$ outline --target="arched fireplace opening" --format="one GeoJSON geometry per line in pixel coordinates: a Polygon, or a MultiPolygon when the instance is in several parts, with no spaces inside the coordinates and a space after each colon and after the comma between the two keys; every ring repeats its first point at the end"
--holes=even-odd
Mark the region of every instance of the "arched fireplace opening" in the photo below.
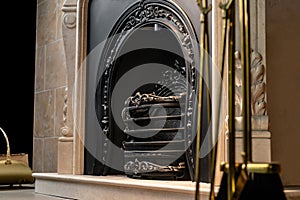
{"type": "MultiPolygon", "coordinates": [[[[136,2],[126,8],[121,16],[117,18],[116,22],[111,22],[112,29],[106,37],[97,68],[87,66],[87,96],[85,150],[85,174],[101,175],[118,174],[124,174],[130,177],[139,178],[183,180],[194,180],[195,153],[194,140],[197,130],[197,85],[199,81],[199,75],[197,71],[199,52],[197,42],[197,38],[190,20],[180,7],[172,1],[164,1],[148,0],[136,2]]],[[[202,162],[203,177],[208,177],[209,169],[207,162],[202,162]]],[[[90,34],[90,48],[94,48],[95,34],[90,34]]],[[[207,130],[207,118],[203,122],[203,130],[207,130]]],[[[89,31],[93,31],[96,27],[90,27],[89,31]]]]}

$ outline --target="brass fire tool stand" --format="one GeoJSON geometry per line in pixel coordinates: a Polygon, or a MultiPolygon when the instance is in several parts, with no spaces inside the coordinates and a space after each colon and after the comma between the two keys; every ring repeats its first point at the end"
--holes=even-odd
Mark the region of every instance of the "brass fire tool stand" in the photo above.
{"type": "MultiPolygon", "coordinates": [[[[286,199],[280,177],[280,165],[277,163],[258,163],[252,161],[252,141],[251,118],[251,101],[250,58],[250,41],[249,18],[249,0],[239,0],[239,17],[241,41],[241,63],[243,71],[243,123],[244,131],[243,141],[244,149],[242,153],[243,159],[243,163],[236,163],[235,158],[235,108],[234,104],[235,94],[235,61],[234,57],[235,41],[235,17],[236,19],[235,10],[236,4],[234,0],[229,0],[229,2],[220,6],[223,10],[224,15],[223,18],[224,27],[223,36],[223,42],[222,72],[224,68],[224,62],[227,38],[228,38],[228,85],[228,108],[229,112],[228,125],[228,162],[221,165],[221,170],[223,171],[223,175],[220,188],[216,197],[212,191],[209,199],[226,200],[238,199],[241,200],[257,200],[261,199],[284,200],[286,199]]],[[[214,175],[212,178],[212,190],[214,189],[214,175]]],[[[216,151],[215,149],[213,162],[215,163],[216,151]]]]}
{"type": "MultiPolygon", "coordinates": [[[[200,21],[201,25],[200,42],[200,62],[199,71],[200,77],[199,75],[198,96],[198,106],[197,127],[196,148],[195,159],[196,163],[195,170],[195,179],[196,185],[195,200],[199,200],[200,198],[200,152],[202,129],[202,125],[203,119],[202,121],[203,105],[203,91],[204,79],[201,77],[205,72],[207,77],[209,73],[209,62],[208,53],[209,49],[208,40],[208,24],[207,17],[208,13],[212,10],[211,5],[207,6],[207,0],[197,0],[198,5],[200,9],[200,21]]],[[[210,118],[210,106],[209,101],[208,99],[207,107],[208,119],[210,118]]],[[[206,96],[209,97],[209,95],[206,96]]]]}
{"type": "MultiPolygon", "coordinates": [[[[227,3],[219,5],[223,12],[222,13],[222,42],[221,46],[222,54],[220,59],[221,61],[221,66],[220,70],[221,80],[224,80],[225,57],[226,51],[226,45],[228,30],[228,25],[230,22],[230,20],[229,16],[233,14],[231,12],[233,0],[229,0],[227,3]]],[[[215,192],[215,181],[216,163],[218,147],[217,143],[213,146],[212,150],[211,163],[211,181],[209,199],[211,200],[215,200],[216,197],[215,192]]],[[[220,82],[219,92],[217,96],[218,98],[218,102],[216,110],[217,110],[217,113],[220,113],[221,109],[222,95],[223,91],[222,82],[220,82]]],[[[216,118],[216,132],[212,134],[214,134],[215,140],[218,136],[219,132],[219,128],[220,116],[216,118]]]]}

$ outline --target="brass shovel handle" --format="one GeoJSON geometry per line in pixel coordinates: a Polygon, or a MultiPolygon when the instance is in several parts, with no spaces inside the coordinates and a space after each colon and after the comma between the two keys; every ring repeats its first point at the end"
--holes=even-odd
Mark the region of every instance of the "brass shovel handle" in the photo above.
{"type": "Polygon", "coordinates": [[[0,127],[0,129],[4,136],[6,141],[7,147],[7,154],[6,158],[7,156],[6,163],[6,164],[10,164],[11,162],[10,148],[9,141],[7,135],[4,130],[0,127]]]}

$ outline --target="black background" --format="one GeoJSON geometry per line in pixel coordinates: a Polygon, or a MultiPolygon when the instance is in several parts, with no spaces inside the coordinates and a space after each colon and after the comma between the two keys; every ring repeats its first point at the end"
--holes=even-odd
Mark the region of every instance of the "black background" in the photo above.
{"type": "MultiPolygon", "coordinates": [[[[28,0],[24,1],[20,0],[18,1],[4,1],[1,3],[2,7],[1,18],[1,53],[0,82],[0,127],[5,131],[9,138],[11,149],[11,153],[29,153],[29,164],[32,165],[33,135],[34,103],[34,83],[35,61],[36,20],[36,16],[37,0],[28,0]]],[[[0,154],[6,153],[6,144],[1,132],[0,139],[0,154]]]]}

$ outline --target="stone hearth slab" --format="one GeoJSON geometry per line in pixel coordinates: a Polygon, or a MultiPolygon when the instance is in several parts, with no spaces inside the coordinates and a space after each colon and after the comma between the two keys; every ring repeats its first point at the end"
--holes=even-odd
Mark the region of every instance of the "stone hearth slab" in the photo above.
{"type": "MultiPolygon", "coordinates": [[[[72,199],[89,200],[97,199],[106,200],[111,200],[128,199],[133,200],[137,199],[142,200],[194,200],[195,183],[188,181],[171,181],[149,180],[132,179],[125,176],[99,176],[77,175],[64,175],[53,173],[35,173],[32,175],[36,178],[35,187],[35,192],[41,194],[55,196],[72,199]]],[[[208,199],[210,188],[210,184],[205,183],[201,183],[201,199],[208,199]]]]}
{"type": "MultiPolygon", "coordinates": [[[[195,183],[188,181],[168,181],[150,180],[132,179],[125,176],[99,176],[77,175],[66,175],[54,173],[35,173],[32,175],[36,178],[35,187],[35,192],[39,194],[61,197],[62,198],[84,200],[118,200],[122,199],[139,200],[194,200],[195,183]]],[[[300,188],[298,187],[285,188],[286,196],[288,200],[296,200],[300,199],[300,188]]],[[[201,200],[208,200],[210,188],[210,184],[206,183],[200,183],[201,191],[200,190],[201,200]]],[[[216,187],[216,192],[218,191],[218,187],[216,187]]]]}

